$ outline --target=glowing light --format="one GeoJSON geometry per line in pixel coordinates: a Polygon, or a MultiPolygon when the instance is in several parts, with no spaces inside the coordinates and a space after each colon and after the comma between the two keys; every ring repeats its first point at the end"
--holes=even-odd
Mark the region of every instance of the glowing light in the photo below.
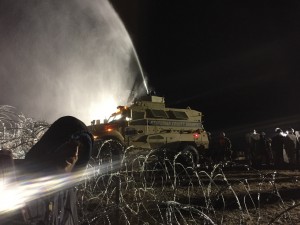
{"type": "Polygon", "coordinates": [[[24,206],[24,200],[21,196],[21,195],[23,191],[21,187],[18,187],[14,184],[10,185],[0,185],[0,216],[3,212],[4,213],[14,210],[15,208],[19,208],[24,206]]]}
{"type": "MultiPolygon", "coordinates": [[[[27,179],[22,181],[16,182],[12,182],[8,184],[0,183],[0,215],[4,214],[11,211],[19,209],[24,206],[24,202],[29,202],[58,192],[65,189],[69,188],[84,182],[87,177],[91,177],[102,173],[108,173],[107,169],[109,168],[107,164],[112,165],[111,163],[104,164],[87,169],[74,173],[66,173],[59,175],[51,176],[47,176],[39,178],[27,179]],[[96,175],[94,171],[99,171],[96,175]]],[[[121,163],[119,161],[115,161],[113,166],[116,167],[115,165],[119,165],[121,163]]]]}
{"type": "Polygon", "coordinates": [[[199,134],[198,133],[194,133],[193,135],[195,139],[198,139],[199,138],[199,134]]]}
{"type": "Polygon", "coordinates": [[[117,114],[115,117],[115,120],[117,120],[121,119],[122,115],[121,114],[117,114]]]}
{"type": "Polygon", "coordinates": [[[111,128],[108,128],[107,131],[110,132],[114,129],[111,128]]]}
{"type": "Polygon", "coordinates": [[[91,104],[90,110],[89,112],[89,116],[91,119],[99,119],[103,121],[105,119],[109,117],[112,113],[113,111],[114,113],[116,109],[118,105],[118,104],[115,98],[111,95],[107,95],[107,96],[92,103],[91,104]]]}

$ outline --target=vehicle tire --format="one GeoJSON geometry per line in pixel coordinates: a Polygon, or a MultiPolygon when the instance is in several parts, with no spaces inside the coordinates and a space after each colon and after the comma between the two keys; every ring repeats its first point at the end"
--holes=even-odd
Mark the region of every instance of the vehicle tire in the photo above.
{"type": "Polygon", "coordinates": [[[181,163],[185,166],[192,167],[196,167],[199,162],[200,158],[198,151],[194,146],[190,145],[185,145],[179,153],[181,153],[177,156],[179,157],[175,160],[179,163],[181,163]]]}
{"type": "Polygon", "coordinates": [[[99,165],[103,166],[107,168],[107,170],[115,170],[120,168],[122,157],[123,159],[124,151],[124,146],[119,140],[113,139],[107,139],[105,140],[100,140],[95,142],[92,156],[97,163],[99,165]]]}

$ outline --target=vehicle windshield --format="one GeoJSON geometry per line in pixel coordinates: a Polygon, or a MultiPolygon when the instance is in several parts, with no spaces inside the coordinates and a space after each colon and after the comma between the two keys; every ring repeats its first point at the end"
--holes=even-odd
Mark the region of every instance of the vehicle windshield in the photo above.
{"type": "Polygon", "coordinates": [[[113,114],[109,117],[108,122],[109,123],[114,123],[112,122],[117,121],[121,119],[122,118],[122,114],[120,113],[117,113],[113,114]]]}

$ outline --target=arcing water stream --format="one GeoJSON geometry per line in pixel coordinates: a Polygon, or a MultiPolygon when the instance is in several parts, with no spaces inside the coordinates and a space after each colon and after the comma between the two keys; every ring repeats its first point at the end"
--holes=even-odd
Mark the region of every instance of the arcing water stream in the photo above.
{"type": "Polygon", "coordinates": [[[54,1],[47,0],[39,1],[29,0],[25,2],[16,0],[1,2],[0,25],[0,51],[2,56],[0,63],[1,90],[0,105],[10,105],[15,107],[20,111],[38,120],[42,119],[51,123],[58,118],[64,115],[72,115],[79,118],[88,124],[94,119],[103,119],[115,111],[118,105],[125,105],[134,85],[141,74],[142,80],[137,89],[148,92],[147,83],[133,44],[122,22],[108,0],[92,0],[82,1],[78,0],[54,1]]]}

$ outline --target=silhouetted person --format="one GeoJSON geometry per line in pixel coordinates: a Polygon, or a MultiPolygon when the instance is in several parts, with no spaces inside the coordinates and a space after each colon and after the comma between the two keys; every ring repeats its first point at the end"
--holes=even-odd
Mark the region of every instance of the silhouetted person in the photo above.
{"type": "Polygon", "coordinates": [[[257,130],[253,130],[253,132],[249,134],[248,139],[249,150],[248,157],[249,165],[255,164],[256,157],[259,151],[259,143],[260,135],[255,131],[257,130]]]}
{"type": "Polygon", "coordinates": [[[224,132],[220,132],[219,135],[215,141],[214,145],[214,149],[213,158],[216,164],[217,163],[224,161],[231,161],[231,154],[232,156],[231,147],[232,147],[230,139],[226,137],[224,132]]]}
{"type": "Polygon", "coordinates": [[[289,163],[290,169],[295,169],[296,165],[296,153],[297,143],[297,139],[294,133],[294,129],[290,128],[288,131],[288,132],[284,139],[284,148],[285,148],[289,163]]]}
{"type": "Polygon", "coordinates": [[[271,166],[269,165],[274,165],[274,156],[272,150],[271,143],[272,145],[272,139],[267,137],[266,136],[266,140],[267,148],[266,147],[267,152],[265,160],[266,165],[271,166]]]}
{"type": "Polygon", "coordinates": [[[252,164],[252,160],[250,152],[251,146],[251,134],[253,133],[246,133],[245,138],[245,148],[244,152],[247,163],[250,165],[252,164]]]}
{"type": "MultiPolygon", "coordinates": [[[[25,168],[26,172],[31,179],[41,178],[42,179],[48,176],[64,176],[66,180],[69,175],[71,179],[71,176],[75,172],[83,170],[86,166],[90,158],[93,144],[93,136],[89,133],[85,124],[81,121],[74,117],[68,116],[60,118],[54,122],[42,137],[30,150],[25,157],[25,168]]],[[[36,200],[27,203],[25,215],[26,222],[32,224],[71,225],[77,225],[78,223],[77,209],[76,202],[77,200],[75,188],[73,188],[74,184],[72,184],[58,190],[54,190],[55,194],[43,195],[36,200]]]]}
{"type": "Polygon", "coordinates": [[[213,142],[212,134],[209,132],[207,132],[208,142],[209,140],[209,146],[208,151],[204,152],[204,157],[211,162],[212,162],[213,158],[214,145],[213,142]]]}
{"type": "Polygon", "coordinates": [[[273,155],[271,151],[271,141],[267,138],[265,133],[263,132],[262,131],[259,135],[259,139],[257,145],[256,152],[254,152],[254,165],[260,167],[264,162],[266,165],[270,165],[273,160],[273,155]]]}
{"type": "Polygon", "coordinates": [[[278,168],[281,168],[284,164],[283,154],[284,144],[284,138],[282,129],[278,128],[276,128],[275,131],[276,134],[272,138],[271,146],[274,158],[274,166],[278,168]]]}

